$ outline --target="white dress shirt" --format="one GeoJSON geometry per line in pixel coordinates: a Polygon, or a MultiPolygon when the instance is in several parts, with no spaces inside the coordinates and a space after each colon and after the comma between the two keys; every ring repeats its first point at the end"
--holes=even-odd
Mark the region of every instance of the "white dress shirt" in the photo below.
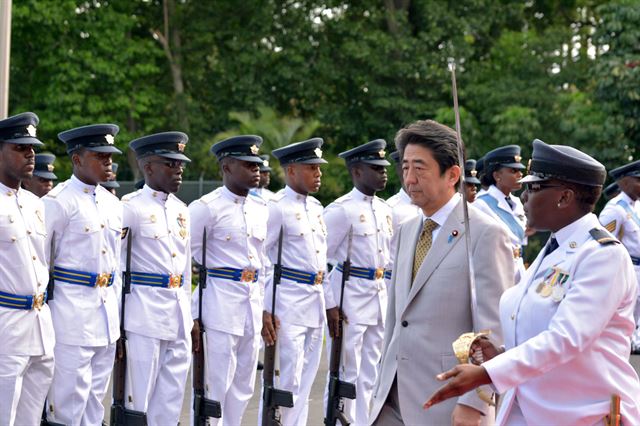
{"type": "Polygon", "coordinates": [[[189,226],[189,211],[186,205],[174,195],[156,191],[145,185],[141,190],[123,196],[123,220],[124,236],[122,240],[121,269],[126,270],[126,254],[128,232],[132,238],[131,271],[136,272],[167,275],[183,275],[183,287],[168,288],[131,284],[131,291],[126,301],[125,330],[145,336],[165,340],[175,340],[179,337],[183,338],[190,332],[192,325],[190,306],[191,282],[191,266],[189,226]]]}
{"type": "MultiPolygon", "coordinates": [[[[28,296],[46,292],[47,287],[48,273],[45,245],[46,234],[44,204],[38,197],[23,189],[13,190],[0,182],[0,291],[20,296],[28,296]]],[[[45,305],[38,309],[25,310],[0,307],[0,355],[23,355],[38,356],[52,353],[55,339],[49,306],[45,305]]]]}
{"type": "Polygon", "coordinates": [[[45,208],[47,235],[47,250],[50,246],[50,240],[55,234],[55,247],[54,264],[58,267],[90,273],[114,273],[113,285],[108,287],[90,287],[55,280],[55,298],[50,302],[57,341],[68,345],[91,346],[103,346],[115,342],[119,336],[119,301],[121,282],[120,260],[122,227],[122,204],[115,196],[101,186],[87,185],[74,176],[68,180],[59,184],[43,198],[45,208]]]}

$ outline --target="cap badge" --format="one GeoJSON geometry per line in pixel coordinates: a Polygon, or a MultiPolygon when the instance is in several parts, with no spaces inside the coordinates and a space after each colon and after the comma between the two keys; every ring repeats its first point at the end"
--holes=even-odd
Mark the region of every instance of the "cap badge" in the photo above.
{"type": "Polygon", "coordinates": [[[318,158],[322,158],[322,150],[320,148],[316,148],[314,151],[314,152],[317,157],[318,158]]]}
{"type": "Polygon", "coordinates": [[[250,148],[252,154],[254,155],[258,154],[259,150],[258,146],[254,144],[250,148]]]}
{"type": "Polygon", "coordinates": [[[182,143],[178,143],[177,146],[177,150],[180,152],[184,152],[185,146],[187,144],[182,143]]]}
{"type": "Polygon", "coordinates": [[[269,162],[268,160],[264,160],[263,162],[263,166],[265,167],[269,167],[269,162]]]}
{"type": "Polygon", "coordinates": [[[523,158],[519,155],[515,155],[514,158],[516,162],[520,162],[522,159],[523,158]]]}
{"type": "Polygon", "coordinates": [[[32,137],[36,137],[36,127],[30,124],[30,125],[27,126],[26,130],[29,136],[32,137]]]}
{"type": "Polygon", "coordinates": [[[53,172],[55,168],[53,164],[47,164],[47,168],[48,172],[53,172]]]}
{"type": "Polygon", "coordinates": [[[378,154],[380,158],[384,158],[386,154],[385,150],[383,149],[379,151],[378,154]]]}
{"type": "Polygon", "coordinates": [[[477,170],[474,169],[470,171],[470,174],[472,177],[476,177],[477,175],[477,170]]]}
{"type": "Polygon", "coordinates": [[[113,135],[108,134],[106,135],[105,136],[105,140],[109,145],[114,144],[114,139],[113,135]]]}

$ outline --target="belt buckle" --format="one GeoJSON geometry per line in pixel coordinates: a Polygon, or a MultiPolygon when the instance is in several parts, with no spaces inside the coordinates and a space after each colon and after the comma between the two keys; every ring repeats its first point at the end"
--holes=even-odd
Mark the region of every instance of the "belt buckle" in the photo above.
{"type": "Polygon", "coordinates": [[[169,278],[168,287],[171,288],[179,288],[180,286],[182,276],[180,275],[171,274],[169,278]]]}
{"type": "Polygon", "coordinates": [[[38,294],[34,294],[33,297],[32,305],[31,309],[41,310],[41,309],[44,304],[44,293],[40,293],[38,294]]]}
{"type": "Polygon", "coordinates": [[[243,269],[241,275],[241,282],[253,282],[255,278],[256,272],[255,270],[245,269],[243,269]]]}
{"type": "Polygon", "coordinates": [[[323,271],[319,271],[319,272],[315,274],[314,285],[318,285],[322,284],[323,280],[324,273],[323,271]]]}
{"type": "Polygon", "coordinates": [[[111,274],[107,273],[100,273],[96,278],[96,286],[99,287],[107,287],[111,277],[111,274]]]}
{"type": "Polygon", "coordinates": [[[376,268],[375,273],[375,280],[383,278],[384,276],[385,269],[383,268],[376,268]]]}

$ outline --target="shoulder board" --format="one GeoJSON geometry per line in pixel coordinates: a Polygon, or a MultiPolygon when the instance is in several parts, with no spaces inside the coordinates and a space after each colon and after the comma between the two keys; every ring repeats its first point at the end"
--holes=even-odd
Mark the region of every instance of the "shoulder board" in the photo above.
{"type": "Polygon", "coordinates": [[[169,194],[169,198],[173,200],[183,206],[186,206],[186,203],[179,198],[174,194],[169,194]]]}
{"type": "Polygon", "coordinates": [[[620,242],[608,232],[601,228],[594,228],[589,231],[592,238],[596,240],[599,244],[603,245],[614,244],[620,244],[620,242]]]}
{"type": "Polygon", "coordinates": [[[67,186],[68,181],[64,181],[57,184],[46,196],[46,197],[55,198],[59,195],[62,190],[67,186]]]}
{"type": "Polygon", "coordinates": [[[136,190],[136,191],[126,194],[122,196],[121,201],[126,202],[138,196],[142,193],[142,190],[136,190]]]}
{"type": "Polygon", "coordinates": [[[217,189],[205,195],[198,199],[198,201],[202,203],[207,205],[220,197],[221,193],[222,192],[217,189]]]}

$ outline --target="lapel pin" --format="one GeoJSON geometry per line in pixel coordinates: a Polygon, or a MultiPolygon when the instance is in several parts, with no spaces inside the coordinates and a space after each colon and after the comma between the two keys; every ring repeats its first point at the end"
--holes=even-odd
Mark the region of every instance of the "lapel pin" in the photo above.
{"type": "Polygon", "coordinates": [[[458,232],[457,230],[453,230],[448,238],[447,242],[450,243],[452,242],[454,238],[458,236],[458,232]]]}

